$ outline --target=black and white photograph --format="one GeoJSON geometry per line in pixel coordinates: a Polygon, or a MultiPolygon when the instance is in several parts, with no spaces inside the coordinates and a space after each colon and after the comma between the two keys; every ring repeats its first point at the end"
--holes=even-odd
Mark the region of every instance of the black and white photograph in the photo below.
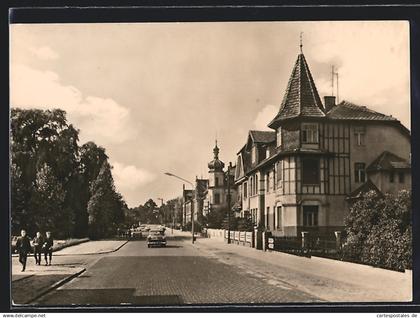
{"type": "Polygon", "coordinates": [[[173,307],[236,305],[256,306],[298,304],[405,303],[413,301],[411,128],[410,107],[410,23],[402,20],[376,21],[284,21],[85,23],[10,23],[10,245],[12,306],[16,308],[85,307],[149,308],[155,306],[173,307]]]}

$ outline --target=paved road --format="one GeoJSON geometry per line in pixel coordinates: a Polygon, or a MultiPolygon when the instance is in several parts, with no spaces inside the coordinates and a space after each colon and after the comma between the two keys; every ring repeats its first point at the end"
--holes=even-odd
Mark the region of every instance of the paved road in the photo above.
{"type": "Polygon", "coordinates": [[[77,278],[48,294],[38,300],[38,305],[122,305],[126,304],[139,305],[215,304],[287,303],[292,302],[312,302],[318,300],[314,296],[287,285],[282,286],[270,284],[266,281],[245,271],[238,267],[226,264],[201,252],[193,247],[188,237],[179,237],[168,237],[168,246],[164,248],[156,248],[148,249],[144,241],[131,241],[116,252],[99,256],[95,259],[89,257],[87,271],[77,278]]]}

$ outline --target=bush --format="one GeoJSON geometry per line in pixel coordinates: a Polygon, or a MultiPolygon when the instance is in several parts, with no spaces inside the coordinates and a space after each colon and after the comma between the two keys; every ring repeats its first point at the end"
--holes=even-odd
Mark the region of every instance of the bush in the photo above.
{"type": "MultiPolygon", "coordinates": [[[[194,232],[201,232],[202,230],[202,225],[196,221],[194,223],[194,232]]],[[[183,230],[187,231],[191,231],[192,229],[192,224],[193,223],[189,222],[184,226],[183,230]]]]}
{"type": "Polygon", "coordinates": [[[238,230],[241,231],[253,231],[254,226],[253,225],[252,220],[249,218],[238,218],[238,230]]]}
{"type": "Polygon", "coordinates": [[[375,266],[398,270],[403,270],[412,266],[412,240],[411,217],[411,193],[408,191],[400,191],[396,196],[390,195],[381,196],[373,192],[369,192],[360,200],[353,205],[349,214],[345,221],[346,231],[348,235],[344,253],[348,259],[375,266]]]}

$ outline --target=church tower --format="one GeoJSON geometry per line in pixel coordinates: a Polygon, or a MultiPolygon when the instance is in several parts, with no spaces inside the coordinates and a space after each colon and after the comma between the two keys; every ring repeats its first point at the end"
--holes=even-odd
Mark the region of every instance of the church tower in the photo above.
{"type": "Polygon", "coordinates": [[[224,193],[224,174],[223,170],[225,165],[219,158],[219,149],[217,145],[217,139],[213,151],[214,155],[214,159],[208,163],[209,173],[209,184],[208,188],[209,202],[213,208],[217,208],[224,204],[226,199],[224,193]]]}

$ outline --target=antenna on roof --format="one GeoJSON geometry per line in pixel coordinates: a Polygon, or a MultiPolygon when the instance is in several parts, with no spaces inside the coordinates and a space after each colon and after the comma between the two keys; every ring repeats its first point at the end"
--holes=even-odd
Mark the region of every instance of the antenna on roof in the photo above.
{"type": "Polygon", "coordinates": [[[337,84],[336,87],[337,85],[336,91],[337,89],[337,105],[339,102],[339,73],[337,72],[335,73],[336,77],[337,84]]]}
{"type": "Polygon", "coordinates": [[[302,47],[303,49],[303,32],[300,32],[300,52],[303,53],[302,47]]]}
{"type": "Polygon", "coordinates": [[[332,65],[331,74],[331,90],[332,88],[331,93],[332,91],[331,96],[335,95],[334,94],[334,73],[335,75],[334,69],[334,65],[332,65]]]}

